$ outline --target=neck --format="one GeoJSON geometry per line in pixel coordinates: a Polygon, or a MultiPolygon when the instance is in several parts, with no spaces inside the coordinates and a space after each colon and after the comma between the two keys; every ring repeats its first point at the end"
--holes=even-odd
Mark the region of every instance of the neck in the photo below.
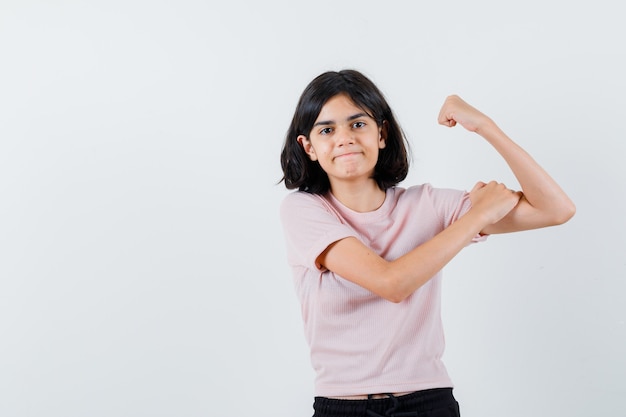
{"type": "Polygon", "coordinates": [[[380,189],[375,181],[371,180],[364,184],[355,185],[335,184],[331,185],[331,192],[337,200],[338,200],[345,206],[356,212],[370,212],[376,210],[384,203],[386,192],[380,189]]]}

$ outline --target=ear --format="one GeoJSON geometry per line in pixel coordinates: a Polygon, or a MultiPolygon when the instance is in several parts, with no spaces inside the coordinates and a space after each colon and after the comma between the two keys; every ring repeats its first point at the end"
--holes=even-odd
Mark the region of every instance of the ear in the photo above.
{"type": "Polygon", "coordinates": [[[382,124],[379,128],[379,149],[384,149],[386,146],[387,137],[388,133],[388,123],[385,119],[382,124]]]}
{"type": "Polygon", "coordinates": [[[299,135],[297,138],[298,143],[302,146],[305,152],[309,157],[312,161],[316,161],[317,157],[314,149],[307,137],[303,135],[299,135]]]}

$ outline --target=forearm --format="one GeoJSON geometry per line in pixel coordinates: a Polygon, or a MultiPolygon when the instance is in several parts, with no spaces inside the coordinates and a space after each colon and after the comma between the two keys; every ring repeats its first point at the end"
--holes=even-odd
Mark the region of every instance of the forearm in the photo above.
{"type": "Polygon", "coordinates": [[[472,210],[431,239],[399,258],[391,262],[387,262],[380,274],[386,279],[381,282],[381,288],[386,288],[390,293],[389,299],[393,301],[401,301],[422,286],[446,265],[465,247],[476,237],[485,225],[485,221],[478,212],[473,212],[472,210]]]}
{"type": "Polygon", "coordinates": [[[318,263],[346,279],[355,283],[392,302],[399,302],[403,300],[429,280],[438,272],[472,240],[489,221],[485,219],[484,212],[471,210],[465,215],[431,239],[402,256],[392,261],[385,260],[356,238],[352,237],[340,240],[329,246],[317,259],[318,263]]]}

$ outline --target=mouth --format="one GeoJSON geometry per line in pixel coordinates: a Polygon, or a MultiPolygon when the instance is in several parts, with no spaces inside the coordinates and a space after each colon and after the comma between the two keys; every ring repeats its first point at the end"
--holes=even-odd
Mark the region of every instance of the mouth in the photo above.
{"type": "Polygon", "coordinates": [[[347,158],[358,155],[360,153],[358,152],[350,152],[335,156],[335,159],[340,159],[347,158]]]}

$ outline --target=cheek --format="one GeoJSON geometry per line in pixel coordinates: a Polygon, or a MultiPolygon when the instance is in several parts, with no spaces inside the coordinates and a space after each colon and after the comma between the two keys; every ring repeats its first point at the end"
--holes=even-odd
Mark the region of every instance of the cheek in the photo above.
{"type": "Polygon", "coordinates": [[[322,143],[316,143],[316,145],[312,147],[312,152],[314,152],[317,156],[321,157],[322,156],[327,155],[331,152],[329,148],[326,144],[322,143]]]}

